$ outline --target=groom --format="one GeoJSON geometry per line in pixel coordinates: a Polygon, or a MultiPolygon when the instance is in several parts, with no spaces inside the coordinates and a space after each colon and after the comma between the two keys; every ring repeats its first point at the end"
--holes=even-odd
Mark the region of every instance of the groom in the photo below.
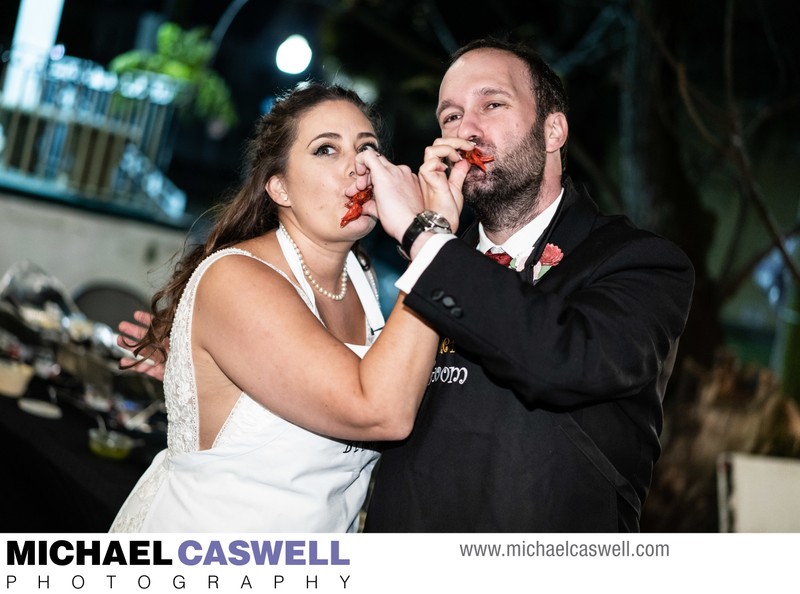
{"type": "Polygon", "coordinates": [[[437,113],[443,136],[427,149],[419,177],[427,194],[425,203],[439,205],[439,212],[425,211],[405,198],[415,194],[390,181],[392,164],[370,151],[360,154],[359,184],[364,185],[368,169],[384,227],[413,262],[396,284],[407,296],[404,303],[441,333],[440,351],[411,437],[384,449],[366,520],[366,532],[638,532],[641,512],[660,450],[661,403],[690,307],[694,278],[693,267],[681,250],[665,239],[636,228],[624,217],[602,215],[585,190],[563,174],[568,132],[566,94],[559,78],[538,56],[526,48],[494,40],[478,40],[457,51],[441,83],[437,113]],[[478,221],[457,240],[449,227],[457,223],[462,197],[473,207],[478,221]],[[476,146],[485,155],[485,172],[460,157],[476,146]]]}

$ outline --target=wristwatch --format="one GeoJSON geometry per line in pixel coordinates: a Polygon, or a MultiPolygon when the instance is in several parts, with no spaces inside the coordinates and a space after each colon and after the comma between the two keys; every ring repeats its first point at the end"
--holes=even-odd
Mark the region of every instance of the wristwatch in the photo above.
{"type": "Polygon", "coordinates": [[[442,233],[453,233],[449,221],[442,215],[431,210],[425,210],[417,215],[404,233],[401,244],[398,247],[398,252],[406,259],[410,261],[410,256],[411,248],[419,235],[425,232],[442,233]]]}

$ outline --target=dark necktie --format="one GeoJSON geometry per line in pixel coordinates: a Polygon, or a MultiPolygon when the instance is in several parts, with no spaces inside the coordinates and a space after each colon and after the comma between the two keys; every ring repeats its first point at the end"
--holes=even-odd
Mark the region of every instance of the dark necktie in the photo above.
{"type": "Polygon", "coordinates": [[[507,253],[503,251],[496,252],[492,252],[491,249],[484,254],[496,262],[504,266],[504,267],[508,267],[512,260],[512,256],[507,253]]]}

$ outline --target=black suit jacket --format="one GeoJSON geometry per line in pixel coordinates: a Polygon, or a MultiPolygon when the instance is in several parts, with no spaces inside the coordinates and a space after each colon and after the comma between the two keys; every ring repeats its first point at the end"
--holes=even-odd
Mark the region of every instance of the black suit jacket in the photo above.
{"type": "Polygon", "coordinates": [[[556,216],[521,273],[503,268],[476,251],[477,230],[464,240],[447,242],[416,284],[404,303],[435,327],[442,337],[435,366],[411,437],[385,448],[367,515],[366,531],[457,532],[577,532],[638,531],[641,510],[660,451],[661,403],[690,306],[695,274],[686,255],[671,242],[635,227],[624,217],[602,215],[586,192],[565,178],[565,193],[556,216]],[[533,268],[547,242],[559,246],[564,259],[534,283],[533,268]]]}

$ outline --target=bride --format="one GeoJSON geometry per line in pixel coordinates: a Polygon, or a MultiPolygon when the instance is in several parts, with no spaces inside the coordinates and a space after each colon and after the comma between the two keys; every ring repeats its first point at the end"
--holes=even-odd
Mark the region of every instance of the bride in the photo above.
{"type": "MultiPolygon", "coordinates": [[[[335,86],[310,84],[285,95],[260,122],[248,146],[246,178],[238,193],[220,207],[208,240],[185,254],[166,285],[153,298],[153,319],[135,352],[166,357],[165,344],[169,345],[164,384],[169,423],[167,449],[157,455],[120,510],[110,530],[127,532],[280,531],[309,532],[354,531],[378,454],[373,441],[403,439],[410,432],[434,359],[437,335],[404,306],[402,294],[385,324],[379,307],[375,282],[366,259],[357,251],[357,243],[376,225],[377,205],[368,201],[361,216],[343,225],[358,153],[378,150],[377,130],[370,110],[354,93],[335,86]]],[[[403,166],[395,169],[411,187],[419,187],[414,174],[403,166]]]]}

